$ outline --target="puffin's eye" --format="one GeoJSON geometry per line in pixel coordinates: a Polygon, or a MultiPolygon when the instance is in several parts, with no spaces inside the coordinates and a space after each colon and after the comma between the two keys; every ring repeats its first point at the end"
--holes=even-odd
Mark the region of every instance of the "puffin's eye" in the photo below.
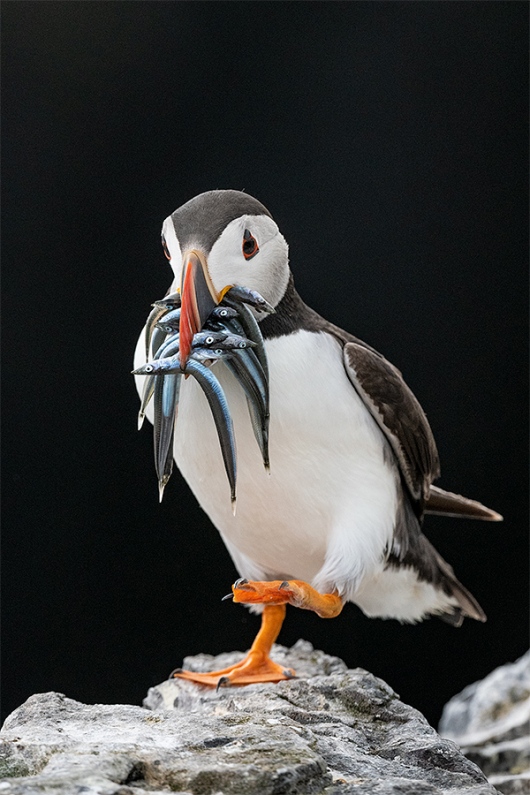
{"type": "Polygon", "coordinates": [[[170,260],[171,258],[166,242],[164,237],[162,236],[161,240],[164,253],[167,259],[170,260]]]}
{"type": "Polygon", "coordinates": [[[245,229],[243,237],[242,249],[245,259],[248,260],[250,259],[258,253],[259,249],[258,243],[248,229],[245,229]]]}

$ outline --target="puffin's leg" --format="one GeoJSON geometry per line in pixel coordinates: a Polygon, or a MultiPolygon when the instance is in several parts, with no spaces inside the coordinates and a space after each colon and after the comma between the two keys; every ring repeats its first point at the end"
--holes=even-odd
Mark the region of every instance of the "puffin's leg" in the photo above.
{"type": "Polygon", "coordinates": [[[322,594],[305,582],[300,580],[257,582],[250,582],[242,578],[232,585],[234,602],[250,604],[258,603],[267,604],[284,604],[288,603],[295,607],[315,611],[321,618],[332,618],[338,615],[343,607],[343,601],[337,593],[322,594]]]}
{"type": "Polygon", "coordinates": [[[174,677],[189,680],[198,684],[216,687],[231,685],[243,685],[261,682],[276,682],[294,677],[294,672],[290,669],[286,669],[270,659],[270,651],[279,633],[285,617],[286,609],[284,598],[283,603],[266,605],[263,610],[261,627],[247,656],[239,663],[228,668],[205,674],[188,671],[175,672],[174,677]]]}
{"type": "Polygon", "coordinates": [[[292,669],[285,669],[270,659],[270,652],[284,621],[287,603],[299,608],[312,610],[323,618],[333,618],[341,612],[343,605],[342,599],[336,593],[321,594],[308,584],[300,580],[259,582],[240,579],[232,586],[233,602],[252,604],[263,604],[262,625],[247,656],[240,663],[225,669],[205,674],[188,671],[175,672],[174,676],[200,684],[215,687],[233,685],[243,685],[260,682],[277,682],[294,676],[292,669]]]}

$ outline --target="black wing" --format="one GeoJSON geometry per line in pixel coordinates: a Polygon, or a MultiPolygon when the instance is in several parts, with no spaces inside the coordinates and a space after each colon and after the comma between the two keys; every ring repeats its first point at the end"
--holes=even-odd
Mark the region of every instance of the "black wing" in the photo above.
{"type": "Polygon", "coordinates": [[[385,435],[395,454],[404,480],[413,499],[422,503],[428,498],[431,482],[440,475],[439,457],[433,435],[424,411],[397,368],[377,353],[356,342],[347,342],[344,346],[344,361],[346,372],[351,382],[385,435]]]}

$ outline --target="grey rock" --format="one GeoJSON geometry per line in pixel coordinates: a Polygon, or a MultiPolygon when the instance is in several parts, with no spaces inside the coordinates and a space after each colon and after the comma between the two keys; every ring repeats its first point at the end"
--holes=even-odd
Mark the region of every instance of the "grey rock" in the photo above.
{"type": "MultiPolygon", "coordinates": [[[[342,661],[314,650],[310,644],[300,641],[290,650],[276,645],[272,657],[297,671],[298,678],[275,684],[262,684],[216,691],[173,679],[150,690],[143,707],[124,705],[84,705],[56,692],[34,695],[8,717],[0,734],[0,759],[4,777],[0,782],[0,795],[133,795],[178,792],[196,795],[350,795],[494,795],[495,791],[478,767],[462,755],[454,743],[437,735],[418,711],[402,703],[388,685],[362,669],[348,670],[342,661]]],[[[236,653],[215,658],[202,655],[185,661],[187,667],[213,671],[242,657],[236,653]]]]}
{"type": "Polygon", "coordinates": [[[459,694],[451,699],[445,707],[439,727],[440,734],[458,743],[465,755],[479,766],[498,790],[506,795],[516,795],[520,793],[530,793],[530,651],[516,662],[499,667],[484,679],[467,687],[459,694]]]}

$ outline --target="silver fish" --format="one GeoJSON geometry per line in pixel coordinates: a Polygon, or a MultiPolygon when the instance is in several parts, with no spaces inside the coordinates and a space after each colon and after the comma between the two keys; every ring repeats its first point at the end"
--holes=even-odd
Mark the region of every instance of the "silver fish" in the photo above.
{"type": "Polygon", "coordinates": [[[262,386],[264,392],[266,405],[266,413],[269,414],[269,383],[268,362],[263,339],[259,327],[251,313],[246,307],[242,307],[246,314],[243,320],[243,324],[237,319],[231,319],[222,323],[217,321],[216,327],[221,329],[225,328],[228,332],[232,331],[240,335],[252,335],[252,341],[256,342],[255,346],[255,350],[250,358],[257,370],[255,377],[257,378],[259,373],[259,382],[262,386]]]}
{"type": "MultiPolygon", "coordinates": [[[[158,379],[162,384],[159,399],[155,399],[155,419],[154,426],[155,464],[159,485],[159,498],[162,502],[164,489],[171,475],[173,464],[173,443],[175,423],[177,418],[180,386],[182,377],[181,373],[167,375],[162,379],[158,379]],[[161,416],[156,416],[158,410],[161,416]]],[[[157,391],[157,386],[155,386],[155,394],[157,391]]]]}
{"type": "Polygon", "coordinates": [[[224,392],[218,380],[209,368],[218,361],[222,361],[231,371],[245,393],[253,431],[261,453],[265,467],[269,468],[268,438],[269,408],[268,366],[264,343],[257,321],[247,304],[259,311],[274,312],[273,308],[257,292],[237,287],[228,291],[221,304],[212,311],[202,331],[194,335],[189,359],[182,369],[179,354],[180,293],[173,293],[154,303],[146,325],[146,360],[153,349],[153,359],[132,372],[147,376],[139,414],[140,427],[150,400],[154,395],[154,454],[161,501],[173,467],[173,443],[182,375],[192,375],[202,388],[210,406],[216,427],[225,468],[230,486],[232,505],[235,514],[236,488],[236,457],[233,424],[224,392]]]}
{"type": "Polygon", "coordinates": [[[181,307],[181,297],[180,292],[176,291],[165,296],[164,298],[154,302],[152,307],[157,307],[164,308],[168,311],[181,307]]]}
{"type": "Polygon", "coordinates": [[[158,323],[152,334],[151,346],[154,356],[157,352],[164,343],[167,337],[167,333],[158,327],[158,323]]]}
{"type": "Polygon", "coordinates": [[[208,367],[212,366],[218,360],[226,361],[234,355],[234,351],[229,349],[222,349],[218,348],[216,349],[203,347],[205,348],[198,348],[192,351],[190,355],[193,359],[208,367]]]}
{"type": "Polygon", "coordinates": [[[262,312],[271,313],[275,313],[275,309],[256,291],[240,286],[234,286],[229,290],[225,296],[227,295],[236,302],[247,304],[262,312]]]}
{"type": "MultiPolygon", "coordinates": [[[[224,353],[228,354],[237,351],[249,350],[250,341],[238,335],[234,335],[218,332],[202,332],[193,336],[191,356],[196,354],[196,358],[208,359],[221,358],[224,353]]],[[[180,368],[178,335],[175,335],[175,339],[167,342],[160,351],[165,354],[131,371],[136,375],[160,376],[169,373],[185,372],[180,368]]]]}
{"type": "MultiPolygon", "coordinates": [[[[166,334],[170,334],[179,331],[181,310],[178,308],[167,313],[157,324],[157,328],[163,330],[166,334]]],[[[205,329],[214,329],[217,320],[226,320],[237,317],[237,311],[231,307],[223,306],[217,306],[211,313],[205,325],[205,329]]]]}
{"type": "MultiPolygon", "coordinates": [[[[162,403],[163,379],[156,379],[154,390],[154,412],[153,429],[154,451],[154,459],[155,469],[159,483],[159,495],[160,493],[160,475],[158,467],[158,440],[160,437],[160,428],[162,416],[162,403]]],[[[170,477],[173,464],[170,461],[169,466],[169,471],[167,471],[164,486],[165,486],[170,477]]]]}
{"type": "Polygon", "coordinates": [[[241,335],[235,334],[229,330],[215,331],[209,330],[197,333],[193,336],[192,347],[207,347],[212,348],[217,346],[223,349],[229,350],[234,349],[246,349],[255,346],[252,341],[241,335]]]}
{"type": "Polygon", "coordinates": [[[167,334],[171,334],[179,331],[181,310],[180,307],[166,313],[158,322],[156,325],[157,328],[163,331],[167,334]]]}
{"type": "MultiPolygon", "coordinates": [[[[147,375],[142,395],[141,404],[138,416],[138,431],[142,428],[148,406],[155,392],[156,383],[163,380],[164,375],[182,375],[178,353],[179,348],[178,340],[173,342],[173,351],[170,347],[167,352],[168,356],[160,360],[156,359],[143,365],[132,372],[136,375],[147,375]]],[[[190,356],[202,364],[209,367],[216,361],[228,358],[234,354],[234,349],[216,349],[204,347],[193,348],[190,356]]]]}
{"type": "MultiPolygon", "coordinates": [[[[175,424],[178,413],[178,407],[180,388],[182,376],[178,354],[171,358],[155,360],[153,364],[156,371],[160,370],[163,374],[163,378],[157,378],[154,387],[154,447],[155,465],[159,486],[159,498],[162,502],[164,490],[170,478],[173,467],[173,444],[175,424]]],[[[191,355],[199,365],[201,355],[210,359],[225,356],[226,352],[222,350],[211,350],[199,347],[191,355]]],[[[224,436],[219,435],[222,449],[224,436]]],[[[213,335],[210,335],[211,342],[214,342],[213,335]]]]}
{"type": "MultiPolygon", "coordinates": [[[[218,348],[222,351],[248,350],[255,344],[245,337],[225,331],[201,331],[192,338],[192,352],[198,348],[206,348],[211,349],[218,348]]],[[[161,347],[153,360],[144,364],[132,371],[134,375],[155,375],[167,372],[174,372],[167,367],[174,367],[169,363],[177,360],[180,347],[179,334],[173,334],[161,347]]]]}
{"type": "MultiPolygon", "coordinates": [[[[257,322],[249,308],[243,304],[237,304],[239,319],[235,319],[228,321],[228,325],[236,330],[237,333],[242,333],[255,343],[256,351],[256,355],[259,360],[265,374],[268,383],[269,378],[268,365],[263,338],[257,322]],[[242,328],[242,332],[237,330],[242,328]]],[[[223,300],[232,306],[232,300],[230,297],[230,290],[225,296],[223,300]]]]}
{"type": "Polygon", "coordinates": [[[265,400],[263,385],[259,384],[249,363],[249,358],[245,352],[241,353],[237,352],[234,356],[224,358],[223,362],[233,374],[245,393],[252,429],[260,450],[265,468],[269,471],[270,465],[268,447],[268,426],[269,420],[265,400]]]}
{"type": "Polygon", "coordinates": [[[179,333],[177,332],[166,338],[164,342],[161,346],[156,352],[154,356],[155,360],[163,358],[178,352],[180,345],[180,340],[179,333]]]}
{"type": "Polygon", "coordinates": [[[257,405],[259,412],[261,427],[261,435],[262,441],[260,445],[264,459],[265,468],[268,470],[270,466],[268,452],[269,425],[270,419],[270,407],[269,384],[260,362],[252,349],[247,351],[237,352],[237,357],[241,362],[247,371],[250,378],[257,388],[259,399],[257,405]]]}
{"type": "MultiPolygon", "coordinates": [[[[261,450],[265,468],[269,471],[268,439],[269,417],[269,391],[267,379],[259,360],[253,351],[237,351],[238,356],[225,360],[227,366],[233,373],[245,392],[252,426],[255,437],[261,450]]],[[[229,320],[218,320],[211,324],[216,328],[229,332],[234,331],[239,334],[244,334],[244,329],[237,319],[233,318],[229,320]]]]}
{"type": "Polygon", "coordinates": [[[145,380],[140,407],[138,414],[138,430],[141,430],[144,422],[148,404],[153,397],[156,379],[153,376],[145,380]]]}
{"type": "Polygon", "coordinates": [[[216,334],[224,333],[222,332],[209,332],[209,335],[204,342],[204,347],[219,347],[224,350],[239,350],[237,351],[249,350],[255,346],[255,343],[244,336],[231,333],[227,333],[224,339],[215,339],[211,342],[208,341],[216,334]]]}
{"type": "Polygon", "coordinates": [[[168,310],[159,306],[154,306],[148,317],[145,325],[146,329],[145,336],[145,347],[146,361],[148,361],[151,347],[151,342],[154,330],[158,322],[168,310]]]}
{"type": "MultiPolygon", "coordinates": [[[[145,366],[134,370],[132,374],[146,375],[150,376],[146,379],[142,395],[141,403],[138,415],[138,431],[142,428],[148,405],[154,394],[155,384],[156,379],[154,375],[149,374],[153,371],[148,367],[149,363],[148,361],[145,366]]],[[[155,354],[154,359],[156,360],[165,356],[170,356],[179,352],[179,335],[177,334],[166,340],[155,354]]]]}
{"type": "Polygon", "coordinates": [[[232,419],[229,410],[225,394],[218,380],[209,369],[190,357],[184,368],[184,374],[193,376],[198,382],[203,390],[211,409],[217,431],[225,468],[230,486],[232,509],[235,515],[236,497],[236,479],[237,475],[236,462],[236,453],[232,419]]]}
{"type": "MultiPolygon", "coordinates": [[[[145,324],[146,328],[145,340],[146,354],[146,361],[148,361],[152,338],[154,330],[159,320],[169,311],[180,306],[181,298],[180,293],[175,292],[168,295],[163,299],[156,301],[152,304],[152,309],[145,324]]],[[[160,339],[153,341],[153,349],[155,352],[160,343],[160,339]]]]}
{"type": "Polygon", "coordinates": [[[222,321],[237,317],[238,313],[236,309],[221,304],[214,308],[207,320],[207,324],[209,327],[210,322],[217,320],[222,321]]]}

